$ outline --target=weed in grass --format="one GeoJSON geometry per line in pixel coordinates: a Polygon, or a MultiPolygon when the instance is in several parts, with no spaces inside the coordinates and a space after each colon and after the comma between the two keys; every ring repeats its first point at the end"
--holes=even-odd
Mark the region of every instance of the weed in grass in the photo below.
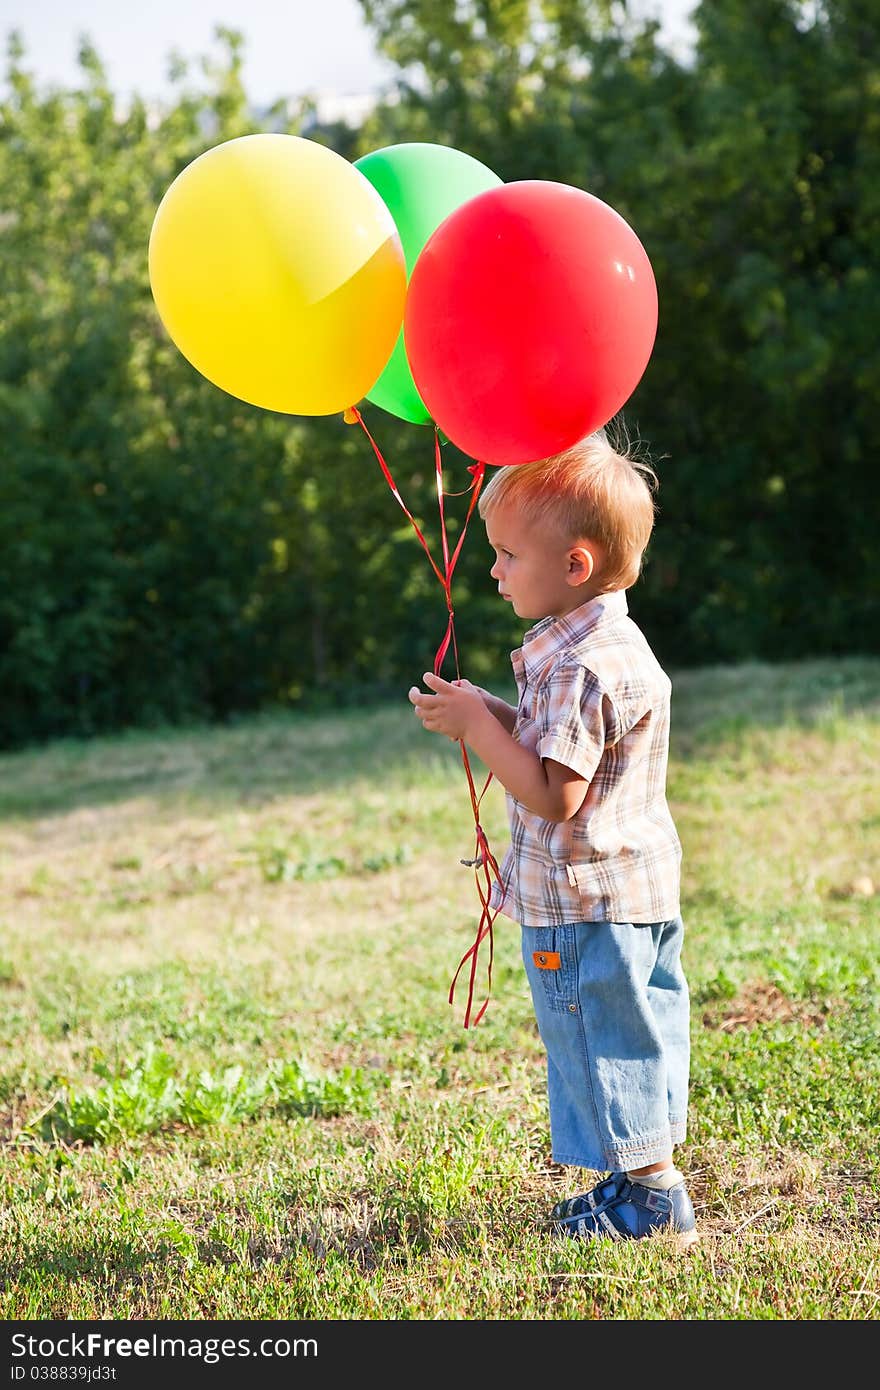
{"type": "Polygon", "coordinates": [[[194,1076],[181,1075],[173,1058],[161,1050],[149,1049],[142,1059],[129,1062],[120,1077],[107,1076],[105,1083],[92,1090],[77,1091],[69,1082],[63,1082],[59,1095],[40,1116],[25,1124],[22,1134],[34,1133],[50,1143],[105,1143],[130,1136],[154,1132],[177,1125],[187,1128],[234,1123],[250,1119],[265,1109],[283,1115],[338,1115],[347,1109],[363,1108],[371,1096],[361,1072],[345,1068],[337,1077],[313,1078],[295,1061],[275,1059],[261,1075],[248,1078],[240,1066],[230,1066],[217,1075],[205,1070],[194,1076]]]}
{"type": "Polygon", "coordinates": [[[361,859],[346,860],[337,855],[326,857],[310,854],[305,857],[297,857],[284,847],[270,845],[258,847],[256,852],[262,875],[266,882],[287,883],[295,881],[312,882],[334,878],[347,874],[367,873],[376,874],[409,863],[412,856],[408,845],[399,845],[389,852],[370,853],[361,859]]]}

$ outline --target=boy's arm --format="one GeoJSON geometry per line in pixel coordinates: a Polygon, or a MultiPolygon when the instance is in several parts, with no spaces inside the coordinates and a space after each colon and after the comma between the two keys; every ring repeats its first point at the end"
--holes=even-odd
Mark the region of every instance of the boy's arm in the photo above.
{"type": "Polygon", "coordinates": [[[514,797],[543,819],[559,822],[570,819],[583,803],[590,782],[569,768],[551,759],[541,759],[535,751],[517,741],[484,701],[481,691],[468,683],[451,683],[427,672],[423,680],[435,693],[427,696],[414,687],[409,691],[409,698],[425,728],[466,742],[514,797]]]}
{"type": "Polygon", "coordinates": [[[531,749],[515,740],[484,705],[484,718],[475,717],[464,739],[507,790],[531,811],[549,821],[562,822],[569,820],[580,809],[590,784],[571,769],[552,759],[542,759],[531,749]]]}

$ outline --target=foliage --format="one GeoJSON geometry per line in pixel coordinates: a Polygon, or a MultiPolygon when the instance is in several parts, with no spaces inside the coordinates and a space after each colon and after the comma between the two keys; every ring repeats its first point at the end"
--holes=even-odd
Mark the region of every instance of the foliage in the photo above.
{"type": "Polygon", "coordinates": [[[261,1114],[334,1116],[362,1105],[369,1095],[361,1074],[346,1068],[338,1077],[313,1078],[297,1060],[271,1059],[262,1076],[248,1078],[240,1065],[226,1067],[218,1076],[206,1069],[191,1077],[180,1075],[171,1054],[149,1047],[143,1057],[129,1061],[116,1077],[105,1064],[97,1063],[95,1069],[106,1078],[97,1088],[81,1091],[66,1083],[50,1107],[29,1128],[49,1142],[108,1142],[176,1126],[195,1127],[245,1121],[261,1114]]]}
{"type": "MultiPolygon", "coordinates": [[[[619,422],[643,444],[661,475],[659,523],[632,606],[663,661],[681,663],[877,651],[879,586],[875,534],[880,488],[872,465],[873,423],[880,405],[880,353],[874,328],[880,309],[880,119],[877,18],[863,1],[713,0],[696,8],[699,44],[688,61],[664,50],[656,25],[600,0],[471,0],[451,7],[418,0],[363,0],[364,12],[400,77],[360,130],[319,124],[308,99],[251,111],[241,79],[241,36],[218,30],[224,56],[208,68],[207,90],[177,64],[177,100],[158,109],[137,98],[121,109],[92,44],[81,48],[82,83],[74,90],[38,90],[14,35],[0,120],[0,430],[0,744],[9,747],[53,736],[196,718],[220,719],[274,704],[353,703],[404,691],[431,662],[445,625],[443,595],[361,432],[337,420],[282,417],[233,400],[201,378],[167,340],[150,297],[145,254],[154,210],[175,175],[208,146],[261,128],[306,134],[352,158],[398,140],[424,139],[463,148],[506,179],[541,178],[573,183],[603,197],[633,224],[652,259],[660,295],[660,332],[650,367],[619,422]]],[[[463,548],[454,590],[463,672],[481,683],[503,669],[522,632],[495,596],[478,519],[463,548]]],[[[368,408],[364,413],[403,494],[439,555],[432,432],[368,408]]],[[[468,461],[447,444],[443,456],[448,491],[465,494],[468,461]]],[[[448,501],[454,538],[468,500],[462,494],[448,501]]]]}

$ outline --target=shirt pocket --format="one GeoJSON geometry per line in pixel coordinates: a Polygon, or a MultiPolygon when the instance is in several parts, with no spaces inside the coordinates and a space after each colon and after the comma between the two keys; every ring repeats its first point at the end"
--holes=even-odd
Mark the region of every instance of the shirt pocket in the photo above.
{"type": "Polygon", "coordinates": [[[577,980],[577,958],[574,935],[575,926],[566,926],[529,928],[523,939],[523,952],[526,966],[536,1003],[542,1002],[553,1013],[575,1014],[579,1012],[577,980]]]}
{"type": "Polygon", "coordinates": [[[655,910],[652,891],[652,880],[645,867],[643,856],[621,848],[615,857],[584,864],[566,864],[566,871],[569,883],[578,892],[585,920],[648,922],[659,920],[662,915],[655,910]]]}
{"type": "Polygon", "coordinates": [[[613,882],[613,872],[609,867],[596,863],[573,864],[569,863],[564,866],[569,885],[576,890],[585,908],[607,899],[613,882]]]}
{"type": "Polygon", "coordinates": [[[514,740],[532,751],[536,751],[537,744],[539,740],[540,732],[537,725],[529,714],[519,710],[517,714],[512,733],[514,740]]]}

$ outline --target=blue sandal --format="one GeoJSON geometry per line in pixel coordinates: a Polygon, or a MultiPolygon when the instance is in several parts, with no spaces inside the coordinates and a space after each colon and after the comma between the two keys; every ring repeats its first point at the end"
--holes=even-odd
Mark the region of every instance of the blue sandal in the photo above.
{"type": "Polygon", "coordinates": [[[661,1230],[675,1231],[681,1246],[688,1246],[698,1239],[694,1210],[684,1180],[667,1190],[652,1188],[631,1180],[625,1172],[614,1172],[588,1192],[560,1201],[551,1211],[554,1233],[578,1238],[609,1237],[616,1240],[639,1239],[661,1230]]]}

